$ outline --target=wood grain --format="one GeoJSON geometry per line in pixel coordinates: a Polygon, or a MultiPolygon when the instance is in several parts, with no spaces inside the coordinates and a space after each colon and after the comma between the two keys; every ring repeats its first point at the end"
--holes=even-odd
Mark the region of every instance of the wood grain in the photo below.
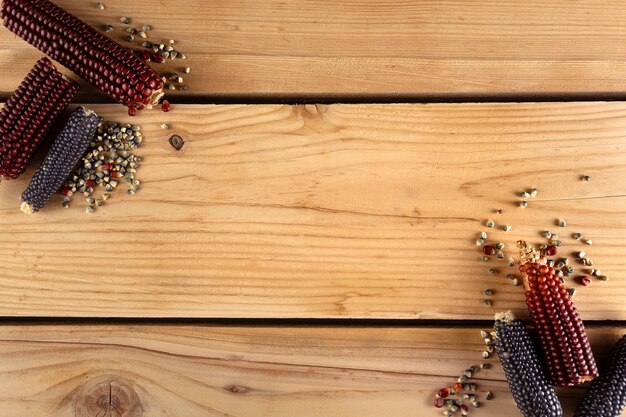
{"type": "MultiPolygon", "coordinates": [[[[0,403],[5,417],[21,417],[25,415],[93,417],[96,413],[84,414],[87,393],[98,399],[108,394],[111,383],[113,396],[127,407],[126,398],[134,398],[135,407],[121,416],[245,416],[383,416],[441,416],[441,411],[432,406],[433,395],[441,387],[451,385],[468,366],[481,364],[482,339],[477,328],[427,328],[263,327],[252,327],[120,325],[37,325],[0,326],[0,403]]],[[[480,416],[518,416],[497,359],[490,358],[491,368],[475,375],[482,406],[480,416]],[[483,401],[487,389],[494,393],[493,401],[483,401]]],[[[626,327],[590,329],[590,338],[596,355],[601,361],[612,344],[626,332],[626,327]]],[[[584,392],[584,388],[560,390],[560,396],[568,417],[584,392]]]]}
{"type": "MultiPolygon", "coordinates": [[[[152,39],[156,41],[177,40],[177,46],[190,58],[184,62],[193,68],[188,78],[189,95],[222,99],[259,100],[275,98],[379,100],[455,96],[515,96],[620,95],[626,88],[626,10],[620,0],[602,1],[585,0],[573,3],[565,0],[511,1],[402,0],[300,1],[264,0],[255,2],[236,0],[169,2],[108,0],[104,11],[97,10],[92,0],[56,0],[57,4],[98,27],[108,24],[119,25],[120,16],[132,16],[136,27],[148,22],[153,25],[152,39]]],[[[3,28],[0,34],[0,91],[5,94],[14,89],[41,54],[3,28]]],[[[92,89],[81,93],[82,100],[93,101],[92,89]]],[[[125,33],[123,27],[112,35],[120,42],[125,33]]],[[[179,71],[183,64],[179,60],[176,65],[160,67],[179,71]]]]}
{"type": "MultiPolygon", "coordinates": [[[[177,106],[171,113],[147,112],[136,118],[146,136],[140,154],[146,159],[138,174],[143,186],[135,196],[126,195],[124,186],[92,216],[84,213],[85,202],[79,197],[69,210],[61,209],[59,195],[41,213],[28,216],[19,211],[19,197],[32,170],[20,180],[0,184],[0,316],[172,317],[371,318],[492,319],[494,311],[511,308],[524,317],[526,312],[522,291],[504,277],[515,270],[496,258],[484,263],[475,241],[487,218],[514,226],[511,231],[489,230],[490,242],[503,241],[507,257],[515,254],[514,242],[521,237],[540,244],[543,229],[561,232],[563,257],[582,249],[611,280],[579,288],[576,302],[585,320],[625,320],[626,272],[626,103],[594,103],[281,106],[277,105],[177,106]],[[534,186],[541,190],[526,209],[519,209],[517,193],[534,186]],[[178,152],[167,141],[176,132],[187,142],[178,152]],[[586,247],[569,236],[580,231],[595,242],[586,247]],[[492,308],[481,305],[486,288],[494,289],[492,308]],[[561,229],[554,224],[557,218],[567,219],[568,227],[561,229]],[[593,176],[589,184],[580,180],[582,173],[593,176]],[[158,127],[165,121],[173,126],[169,132],[158,127]],[[491,276],[487,269],[496,267],[499,273],[491,276]]],[[[102,105],[93,107],[109,120],[127,120],[122,106],[102,105]]]]}

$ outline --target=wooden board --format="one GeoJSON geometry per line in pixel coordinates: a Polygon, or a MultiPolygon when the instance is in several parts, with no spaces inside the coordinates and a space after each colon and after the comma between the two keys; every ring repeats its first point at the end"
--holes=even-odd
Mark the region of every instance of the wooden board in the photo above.
{"type": "MultiPolygon", "coordinates": [[[[489,230],[490,242],[506,242],[506,256],[515,255],[514,242],[521,237],[541,244],[543,230],[559,231],[563,244],[560,253],[573,259],[573,253],[582,249],[611,280],[579,288],[576,302],[585,320],[625,320],[626,266],[622,259],[626,251],[626,103],[588,103],[277,106],[176,106],[171,113],[145,112],[133,120],[141,125],[146,139],[139,153],[146,159],[137,176],[143,183],[136,196],[127,196],[124,187],[93,215],[84,214],[85,201],[77,199],[70,209],[61,209],[59,195],[38,215],[25,215],[19,211],[19,197],[32,171],[21,180],[0,184],[0,316],[168,317],[375,318],[492,319],[494,312],[510,308],[525,317],[523,293],[504,276],[515,270],[496,258],[484,263],[475,241],[487,218],[513,226],[512,231],[489,230]],[[526,209],[518,208],[518,193],[533,186],[541,190],[526,209]],[[178,152],[167,141],[176,132],[187,142],[178,152]],[[569,236],[578,231],[593,239],[593,246],[584,245],[569,236]],[[492,308],[482,305],[486,288],[494,289],[492,308]],[[554,224],[557,218],[567,219],[568,227],[561,229],[554,224]],[[590,174],[592,182],[580,181],[581,174],[590,174]],[[169,132],[158,127],[165,122],[172,124],[169,132]],[[498,268],[498,275],[488,274],[488,268],[498,268]]],[[[122,106],[102,105],[93,107],[109,120],[128,120],[122,106]]]]}
{"type": "MultiPolygon", "coordinates": [[[[219,99],[260,100],[272,98],[322,100],[398,100],[454,96],[516,96],[619,95],[626,90],[626,53],[622,46],[626,41],[626,10],[620,0],[592,1],[543,0],[532,2],[503,0],[485,1],[393,0],[382,2],[377,0],[335,1],[296,1],[266,0],[253,2],[236,0],[170,2],[107,0],[104,12],[95,8],[96,1],[56,0],[58,4],[99,28],[109,23],[118,26],[121,15],[131,17],[135,26],[153,24],[152,41],[177,40],[177,46],[190,58],[184,63],[194,69],[187,80],[190,95],[219,99]]],[[[6,94],[16,87],[40,54],[3,28],[0,35],[0,92],[6,94]]],[[[126,34],[123,27],[112,35],[118,41],[126,34]]],[[[90,88],[80,96],[87,101],[94,99],[90,88]]],[[[179,71],[183,64],[180,60],[175,65],[160,68],[179,71]]]]}
{"type": "MultiPolygon", "coordinates": [[[[125,411],[122,417],[201,416],[261,417],[268,416],[407,416],[441,416],[441,411],[431,405],[434,394],[439,388],[451,385],[466,368],[483,362],[479,354],[484,347],[478,328],[421,328],[267,327],[167,326],[137,325],[32,325],[0,326],[0,403],[4,417],[21,417],[25,415],[46,415],[64,417],[95,417],[101,409],[87,400],[108,402],[109,391],[125,411]]],[[[478,416],[510,416],[518,415],[497,359],[490,358],[491,369],[478,372],[475,379],[482,407],[471,414],[478,416]],[[495,395],[492,401],[482,399],[488,389],[495,395]]],[[[626,330],[622,328],[592,328],[589,333],[596,357],[603,358],[610,347],[626,330]]],[[[584,392],[584,387],[559,391],[566,417],[570,415],[584,392]]]]}

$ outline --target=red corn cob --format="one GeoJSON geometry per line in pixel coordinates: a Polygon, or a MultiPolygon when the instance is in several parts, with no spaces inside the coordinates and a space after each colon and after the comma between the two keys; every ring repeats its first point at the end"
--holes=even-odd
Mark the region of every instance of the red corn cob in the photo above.
{"type": "Polygon", "coordinates": [[[93,28],[82,21],[46,0],[4,0],[1,14],[5,26],[22,38],[68,68],[115,100],[135,110],[145,107],[149,108],[158,103],[162,95],[163,82],[155,71],[131,52],[98,32],[93,28]]]}
{"type": "Polygon", "coordinates": [[[519,268],[523,276],[526,300],[529,311],[539,335],[550,373],[553,385],[562,386],[571,386],[592,380],[598,376],[598,370],[587,337],[584,326],[568,292],[554,269],[545,264],[545,259],[530,245],[523,241],[517,241],[521,256],[519,268]]]}
{"type": "Polygon", "coordinates": [[[18,88],[8,100],[0,113],[0,179],[14,179],[24,172],[38,146],[56,119],[72,100],[78,90],[79,86],[59,73],[47,58],[40,59],[18,88]]]}

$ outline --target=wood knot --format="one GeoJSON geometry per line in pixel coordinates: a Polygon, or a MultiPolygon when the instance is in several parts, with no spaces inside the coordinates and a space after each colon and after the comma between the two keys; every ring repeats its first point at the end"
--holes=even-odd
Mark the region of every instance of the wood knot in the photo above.
{"type": "Polygon", "coordinates": [[[249,391],[250,390],[248,387],[235,384],[231,384],[224,387],[224,389],[232,393],[239,394],[243,394],[249,391]]]}
{"type": "Polygon", "coordinates": [[[140,417],[144,413],[138,396],[135,390],[131,387],[129,382],[125,381],[117,376],[106,375],[100,377],[94,378],[87,382],[79,391],[75,399],[75,417],[107,417],[111,416],[122,417],[140,417]]]}
{"type": "Polygon", "coordinates": [[[185,142],[184,141],[182,137],[178,135],[172,135],[169,140],[170,145],[175,149],[177,150],[181,150],[185,142]]]}

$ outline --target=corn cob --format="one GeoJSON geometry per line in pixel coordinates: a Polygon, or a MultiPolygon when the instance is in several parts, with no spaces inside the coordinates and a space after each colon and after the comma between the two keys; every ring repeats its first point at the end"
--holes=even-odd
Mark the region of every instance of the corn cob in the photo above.
{"type": "Polygon", "coordinates": [[[67,106],[75,95],[78,89],[78,85],[61,75],[47,58],[39,60],[18,88],[7,101],[0,114],[0,179],[14,179],[23,173],[30,162],[35,151],[59,115],[67,106]]]}
{"type": "Polygon", "coordinates": [[[36,212],[43,208],[53,194],[58,191],[86,151],[93,140],[98,126],[102,120],[95,112],[81,107],[73,112],[61,132],[52,145],[46,157],[34,175],[28,186],[22,195],[22,204],[21,209],[26,213],[36,212]]]}
{"type": "Polygon", "coordinates": [[[149,108],[158,103],[162,95],[163,81],[155,71],[131,52],[98,32],[90,26],[47,0],[4,0],[1,14],[5,26],[22,38],[68,68],[115,100],[129,107],[129,114],[133,115],[145,106],[149,108]]]}
{"type": "Polygon", "coordinates": [[[511,311],[496,314],[494,328],[494,344],[502,365],[511,391],[517,406],[525,417],[561,417],[563,413],[560,403],[542,365],[535,348],[523,323],[515,319],[511,311]]]}
{"type": "Polygon", "coordinates": [[[626,406],[626,336],[623,336],[616,344],[601,376],[593,382],[576,411],[574,417],[619,417],[626,406]]]}
{"type": "Polygon", "coordinates": [[[521,256],[519,268],[521,272],[524,285],[527,305],[532,319],[539,334],[553,384],[560,386],[571,386],[592,380],[598,376],[598,370],[589,343],[584,326],[567,290],[553,268],[546,265],[546,260],[530,245],[523,241],[517,241],[521,256]]]}

